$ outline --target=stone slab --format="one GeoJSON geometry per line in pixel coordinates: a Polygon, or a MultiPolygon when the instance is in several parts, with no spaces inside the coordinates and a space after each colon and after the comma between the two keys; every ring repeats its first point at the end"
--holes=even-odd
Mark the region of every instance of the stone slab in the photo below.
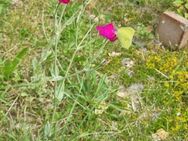
{"type": "Polygon", "coordinates": [[[188,45],[188,20],[173,12],[167,11],[160,16],[159,23],[157,29],[157,33],[159,37],[159,39],[164,46],[167,46],[172,48],[173,49],[179,49],[184,47],[188,45]]]}

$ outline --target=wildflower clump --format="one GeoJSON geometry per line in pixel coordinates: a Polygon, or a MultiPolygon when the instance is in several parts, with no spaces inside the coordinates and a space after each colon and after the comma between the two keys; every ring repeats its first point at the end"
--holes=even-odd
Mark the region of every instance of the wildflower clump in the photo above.
{"type": "Polygon", "coordinates": [[[178,64],[178,60],[176,56],[177,55],[170,55],[156,54],[152,54],[154,55],[150,55],[147,59],[146,64],[147,68],[152,69],[156,69],[167,75],[172,73],[175,68],[176,68],[178,64]]]}
{"type": "Polygon", "coordinates": [[[146,67],[147,69],[156,71],[157,75],[160,71],[161,76],[163,77],[158,77],[161,86],[167,93],[166,97],[170,95],[171,96],[164,101],[166,102],[163,102],[164,106],[170,110],[170,113],[165,115],[165,118],[168,120],[171,131],[176,134],[181,134],[182,136],[186,135],[184,134],[188,129],[188,99],[188,62],[187,64],[188,58],[188,53],[186,52],[166,52],[164,53],[152,53],[147,57],[146,62],[146,67]]]}
{"type": "Polygon", "coordinates": [[[159,68],[159,64],[161,61],[161,57],[158,55],[152,55],[148,57],[147,60],[146,64],[147,68],[151,69],[158,68],[159,68]]]}
{"type": "Polygon", "coordinates": [[[178,55],[175,53],[171,53],[169,54],[152,54],[149,56],[148,57],[146,63],[146,67],[149,69],[158,70],[168,78],[164,83],[164,87],[170,90],[176,98],[176,99],[180,100],[182,96],[183,95],[187,95],[188,87],[188,70],[180,70],[180,68],[188,68],[186,54],[185,55],[185,59],[182,59],[182,55],[178,55]]]}
{"type": "Polygon", "coordinates": [[[188,92],[187,94],[188,90],[188,71],[178,71],[174,73],[171,77],[172,84],[171,82],[170,87],[173,89],[174,93],[174,97],[175,97],[177,101],[182,102],[184,102],[188,100],[187,97],[188,99],[188,92]]]}
{"type": "Polygon", "coordinates": [[[171,119],[171,124],[173,125],[171,129],[173,131],[171,132],[177,133],[178,131],[181,135],[182,133],[182,136],[186,136],[185,132],[188,130],[188,126],[187,121],[188,123],[188,117],[187,119],[188,115],[188,108],[178,107],[173,110],[177,112],[175,112],[170,116],[168,118],[170,122],[171,119]]]}

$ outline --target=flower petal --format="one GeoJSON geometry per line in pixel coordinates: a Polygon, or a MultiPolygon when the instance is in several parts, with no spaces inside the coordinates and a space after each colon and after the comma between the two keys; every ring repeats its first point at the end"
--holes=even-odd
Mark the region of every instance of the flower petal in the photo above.
{"type": "Polygon", "coordinates": [[[59,3],[62,4],[67,4],[71,1],[69,0],[59,0],[59,3]]]}
{"type": "Polygon", "coordinates": [[[98,26],[97,25],[96,30],[100,33],[98,34],[106,38],[112,42],[116,40],[117,39],[115,26],[111,23],[108,24],[100,26],[98,26]]]}

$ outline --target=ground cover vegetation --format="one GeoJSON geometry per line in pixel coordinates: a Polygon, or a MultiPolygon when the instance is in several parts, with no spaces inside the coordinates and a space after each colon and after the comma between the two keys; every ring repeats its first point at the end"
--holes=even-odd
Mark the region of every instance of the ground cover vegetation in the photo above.
{"type": "Polygon", "coordinates": [[[188,136],[188,49],[172,51],[163,47],[157,40],[155,33],[158,18],[161,13],[167,10],[172,10],[187,18],[187,1],[181,0],[121,0],[117,1],[111,0],[73,0],[66,5],[63,4],[59,5],[57,0],[46,1],[36,0],[5,0],[0,2],[0,113],[0,140],[5,141],[27,141],[31,140],[35,141],[50,140],[56,141],[97,140],[126,141],[133,140],[137,141],[164,140],[186,141],[188,136]],[[108,23],[112,22],[118,27],[128,26],[134,28],[135,34],[132,45],[129,49],[122,48],[121,44],[117,41],[112,43],[99,36],[96,30],[96,26],[108,23]]]}

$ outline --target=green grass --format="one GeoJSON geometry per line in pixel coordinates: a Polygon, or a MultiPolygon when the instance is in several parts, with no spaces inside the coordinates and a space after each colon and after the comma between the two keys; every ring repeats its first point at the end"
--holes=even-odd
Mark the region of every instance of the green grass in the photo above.
{"type": "Polygon", "coordinates": [[[48,140],[58,141],[65,140],[98,140],[111,141],[123,140],[148,141],[152,140],[152,134],[161,128],[169,132],[170,136],[167,140],[176,140],[181,141],[187,139],[188,132],[187,119],[188,115],[187,94],[187,78],[188,67],[187,58],[188,54],[186,50],[172,52],[166,49],[162,49],[152,42],[155,37],[153,28],[160,13],[167,9],[174,9],[172,4],[173,0],[142,0],[138,1],[122,0],[115,2],[112,0],[105,2],[101,0],[96,1],[96,6],[93,0],[79,1],[73,1],[70,5],[57,7],[57,0],[50,1],[26,0],[22,4],[15,6],[9,6],[7,11],[2,16],[0,29],[0,94],[0,141],[18,141],[22,140],[27,141],[31,140],[35,141],[48,140]],[[95,25],[107,23],[113,21],[118,25],[123,26],[127,25],[136,29],[136,33],[134,42],[130,50],[123,49],[118,42],[110,43],[99,37],[95,29],[95,25]],[[130,97],[121,98],[117,96],[119,86],[125,86],[126,88],[136,83],[143,84],[144,90],[136,97],[140,98],[139,107],[135,110],[133,106],[134,102],[130,97]],[[128,69],[121,63],[124,58],[129,58],[134,61],[134,66],[128,69]],[[121,56],[109,56],[109,52],[121,52],[121,56]],[[99,18],[99,23],[90,18],[92,14],[99,18]],[[174,59],[177,63],[171,63],[169,59],[174,59]],[[131,77],[128,73],[129,70],[133,73],[131,77]]]}

